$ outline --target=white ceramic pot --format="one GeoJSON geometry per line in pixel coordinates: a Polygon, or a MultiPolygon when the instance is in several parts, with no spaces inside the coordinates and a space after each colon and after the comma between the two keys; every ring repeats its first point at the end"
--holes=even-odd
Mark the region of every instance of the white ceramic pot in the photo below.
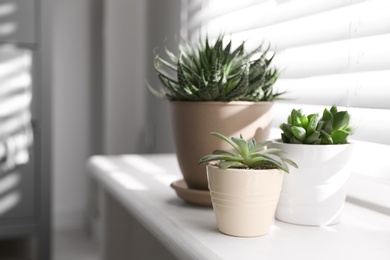
{"type": "Polygon", "coordinates": [[[228,169],[224,170],[213,166],[207,166],[207,174],[212,203],[217,223],[218,229],[223,233],[234,236],[245,237],[253,237],[267,234],[274,219],[276,207],[278,202],[282,185],[284,173],[280,170],[254,170],[228,169]]]}
{"type": "Polygon", "coordinates": [[[281,194],[276,212],[276,219],[294,224],[318,226],[337,224],[340,220],[345,202],[347,190],[347,184],[351,171],[350,163],[353,149],[353,144],[328,145],[313,145],[287,144],[279,142],[274,142],[267,147],[272,148],[280,148],[286,152],[285,156],[291,159],[297,163],[300,168],[297,169],[290,167],[290,173],[285,175],[281,194]]]}

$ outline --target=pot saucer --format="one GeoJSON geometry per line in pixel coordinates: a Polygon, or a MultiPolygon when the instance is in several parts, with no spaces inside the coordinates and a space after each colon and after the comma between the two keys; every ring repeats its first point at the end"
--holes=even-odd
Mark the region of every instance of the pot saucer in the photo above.
{"type": "Polygon", "coordinates": [[[176,192],[178,196],[179,197],[188,203],[199,206],[208,207],[212,207],[211,198],[210,194],[208,190],[197,190],[188,188],[186,182],[182,179],[174,182],[170,185],[176,192]]]}

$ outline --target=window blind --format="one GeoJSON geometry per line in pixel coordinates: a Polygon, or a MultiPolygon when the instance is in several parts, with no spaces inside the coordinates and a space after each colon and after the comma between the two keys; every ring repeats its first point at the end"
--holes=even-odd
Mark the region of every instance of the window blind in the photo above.
{"type": "MultiPolygon", "coordinates": [[[[201,36],[207,35],[212,39],[223,33],[230,36],[236,46],[246,41],[247,52],[262,42],[269,42],[276,53],[273,64],[281,70],[281,75],[274,88],[279,91],[287,91],[286,100],[275,102],[274,123],[275,128],[285,121],[292,108],[302,108],[305,114],[322,111],[323,107],[329,107],[334,104],[349,111],[352,116],[352,124],[357,128],[352,138],[368,145],[377,144],[382,148],[374,152],[376,157],[378,152],[390,154],[390,1],[386,0],[265,0],[261,1],[247,0],[236,1],[218,0],[192,0],[183,5],[184,20],[183,25],[189,40],[196,41],[201,36]]],[[[390,171],[381,168],[381,172],[390,179],[390,171]]]]}
{"type": "Polygon", "coordinates": [[[23,50],[6,46],[1,46],[0,49],[0,172],[11,170],[18,165],[27,163],[29,159],[29,153],[28,148],[32,145],[33,139],[33,135],[31,123],[31,112],[30,107],[32,99],[32,85],[31,72],[32,56],[31,52],[27,50],[23,50]]]}

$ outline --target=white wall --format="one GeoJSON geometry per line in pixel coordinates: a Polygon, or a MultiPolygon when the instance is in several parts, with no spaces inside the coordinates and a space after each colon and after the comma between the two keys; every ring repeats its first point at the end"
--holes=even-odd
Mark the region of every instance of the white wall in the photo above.
{"type": "Polygon", "coordinates": [[[143,140],[143,132],[145,129],[145,87],[144,83],[145,75],[144,71],[145,35],[145,0],[105,0],[104,17],[105,22],[104,43],[104,143],[104,150],[107,154],[130,153],[136,153],[141,151],[143,140]]]}
{"type": "Polygon", "coordinates": [[[53,119],[53,142],[52,146],[53,158],[53,218],[55,228],[76,227],[83,225],[86,205],[88,181],[85,166],[86,161],[90,154],[90,134],[93,130],[90,126],[91,113],[90,108],[90,76],[91,68],[89,63],[90,57],[90,22],[89,24],[91,0],[55,0],[54,6],[53,45],[53,109],[52,113],[53,119]]]}
{"type": "Polygon", "coordinates": [[[149,1],[141,0],[107,0],[105,4],[104,67],[104,103],[105,107],[104,150],[106,154],[131,153],[151,153],[174,152],[168,106],[168,102],[156,100],[146,89],[145,80],[157,88],[160,83],[153,68],[154,50],[158,46],[158,52],[164,56],[164,47],[166,46],[172,51],[176,51],[180,28],[180,0],[149,1]]]}
{"type": "MultiPolygon", "coordinates": [[[[154,56],[154,49],[162,57],[167,58],[164,50],[166,46],[170,51],[176,53],[180,31],[180,18],[181,0],[171,0],[157,1],[149,0],[147,7],[147,46],[145,58],[146,62],[145,67],[147,81],[154,87],[158,88],[161,84],[153,67],[154,56]]],[[[159,153],[174,152],[173,137],[169,112],[169,102],[164,100],[158,100],[148,92],[147,95],[146,109],[147,113],[147,119],[146,144],[145,151],[149,153],[159,153]]]]}
{"type": "Polygon", "coordinates": [[[149,152],[165,152],[173,150],[168,113],[168,102],[156,100],[148,94],[144,83],[147,78],[152,84],[159,84],[152,66],[154,48],[159,46],[162,51],[165,42],[172,50],[176,43],[175,37],[179,35],[180,9],[180,0],[159,1],[129,0],[54,0],[53,65],[53,142],[52,146],[53,156],[53,214],[54,228],[75,228],[83,226],[88,216],[90,183],[86,169],[86,162],[91,155],[97,153],[111,154],[149,152]],[[152,140],[152,145],[148,147],[148,140],[154,139],[155,134],[158,140],[152,140]],[[103,63],[101,68],[99,55],[103,55],[103,63]]]}

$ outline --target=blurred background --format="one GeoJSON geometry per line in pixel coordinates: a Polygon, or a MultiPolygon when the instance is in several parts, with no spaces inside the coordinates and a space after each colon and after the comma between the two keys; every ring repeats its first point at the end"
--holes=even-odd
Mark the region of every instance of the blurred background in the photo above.
{"type": "Polygon", "coordinates": [[[151,153],[174,153],[167,102],[156,100],[147,90],[145,81],[158,88],[159,83],[153,68],[154,53],[163,54],[165,47],[176,53],[179,38],[194,42],[201,36],[216,37],[222,32],[230,35],[237,45],[246,40],[250,49],[263,41],[269,42],[276,53],[275,64],[283,70],[276,87],[280,91],[288,90],[288,100],[276,103],[274,125],[276,130],[292,108],[302,108],[308,114],[321,108],[335,104],[348,109],[357,128],[354,138],[360,142],[360,150],[355,157],[356,173],[389,184],[390,172],[385,165],[390,143],[390,48],[390,3],[384,0],[259,0],[226,1],[219,0],[32,0],[0,0],[0,166],[0,259],[30,259],[34,251],[41,255],[36,259],[98,259],[99,217],[97,196],[99,187],[89,181],[85,163],[92,154],[151,153]],[[381,161],[367,172],[367,160],[381,161]],[[376,152],[366,154],[366,148],[376,152]]]}

